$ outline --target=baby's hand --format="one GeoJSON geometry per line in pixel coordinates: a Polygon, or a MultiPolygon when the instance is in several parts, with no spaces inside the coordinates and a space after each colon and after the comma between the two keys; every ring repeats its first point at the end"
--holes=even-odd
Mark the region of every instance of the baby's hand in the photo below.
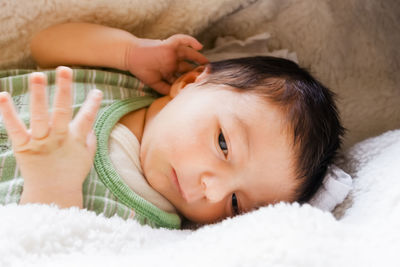
{"type": "Polygon", "coordinates": [[[186,72],[192,70],[195,66],[185,61],[190,60],[202,64],[208,63],[207,58],[198,51],[203,47],[194,37],[182,34],[176,34],[165,40],[139,39],[128,49],[125,60],[126,69],[128,70],[146,84],[162,94],[167,94],[170,89],[170,85],[176,78],[177,74],[186,72]]]}
{"type": "Polygon", "coordinates": [[[57,90],[54,97],[53,112],[49,115],[46,92],[46,76],[42,73],[32,73],[29,78],[30,102],[31,121],[29,131],[18,116],[8,93],[4,92],[0,93],[0,110],[8,135],[11,140],[14,153],[24,181],[24,187],[20,203],[34,202],[39,203],[55,203],[61,207],[82,206],[82,184],[92,165],[96,147],[96,138],[92,130],[92,126],[99,108],[102,96],[101,91],[97,90],[92,90],[75,118],[71,121],[73,115],[71,86],[72,78],[72,70],[65,67],[58,67],[56,71],[56,82],[57,90]]]}

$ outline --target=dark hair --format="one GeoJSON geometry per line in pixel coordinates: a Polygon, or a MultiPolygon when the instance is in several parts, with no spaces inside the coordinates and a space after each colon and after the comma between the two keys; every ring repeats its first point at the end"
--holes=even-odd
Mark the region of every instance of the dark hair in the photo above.
{"type": "Polygon", "coordinates": [[[292,61],[281,58],[259,56],[253,57],[232,59],[209,63],[207,67],[208,75],[203,84],[211,83],[227,85],[236,89],[249,91],[266,98],[270,102],[279,106],[284,111],[289,129],[293,137],[293,145],[295,149],[297,178],[302,180],[296,191],[296,199],[301,203],[308,201],[315,193],[321,185],[328,166],[333,162],[340,147],[344,129],[340,122],[337,108],[334,102],[334,93],[317,81],[305,70],[292,61]]]}

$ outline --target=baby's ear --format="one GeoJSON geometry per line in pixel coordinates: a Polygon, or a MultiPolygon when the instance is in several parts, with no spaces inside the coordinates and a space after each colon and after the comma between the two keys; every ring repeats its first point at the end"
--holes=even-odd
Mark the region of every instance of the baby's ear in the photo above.
{"type": "Polygon", "coordinates": [[[180,91],[185,88],[188,84],[192,83],[199,82],[204,79],[207,75],[207,68],[204,66],[199,66],[193,70],[186,73],[180,76],[171,86],[169,96],[172,98],[179,94],[180,91]]]}

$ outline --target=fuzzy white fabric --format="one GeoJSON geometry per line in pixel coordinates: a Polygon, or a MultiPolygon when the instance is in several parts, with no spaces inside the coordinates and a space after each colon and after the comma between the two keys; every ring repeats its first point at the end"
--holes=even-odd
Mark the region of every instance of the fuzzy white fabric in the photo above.
{"type": "Polygon", "coordinates": [[[262,208],[249,214],[229,219],[217,224],[205,226],[197,230],[175,230],[155,229],[140,225],[134,221],[125,221],[117,217],[107,219],[87,211],[75,209],[60,210],[55,207],[36,205],[19,206],[15,205],[0,206],[0,266],[24,266],[122,266],[126,264],[135,266],[332,266],[399,266],[400,234],[398,230],[400,223],[400,165],[397,160],[400,153],[400,130],[396,130],[358,144],[349,151],[343,167],[352,169],[351,173],[354,178],[354,189],[349,198],[336,211],[337,220],[331,214],[307,205],[283,204],[262,208]]]}
{"type": "Polygon", "coordinates": [[[342,203],[346,198],[350,192],[352,188],[352,177],[342,169],[338,167],[334,164],[328,167],[327,173],[322,181],[322,185],[310,200],[308,203],[314,207],[317,207],[325,211],[332,211],[337,205],[342,203]]]}
{"type": "MultiPolygon", "coordinates": [[[[117,218],[107,219],[87,211],[74,209],[60,210],[55,207],[35,205],[18,206],[14,205],[0,206],[0,266],[110,266],[126,264],[141,266],[373,266],[399,266],[398,252],[400,248],[400,163],[400,129],[367,140],[352,147],[338,164],[354,178],[354,188],[343,204],[336,208],[333,215],[307,205],[283,204],[262,208],[254,212],[195,230],[174,231],[151,228],[117,218]]],[[[271,36],[268,46],[270,50],[287,49],[296,53],[300,64],[308,68],[339,95],[339,107],[349,132],[346,141],[346,148],[366,137],[400,127],[399,53],[400,3],[396,0],[377,1],[351,0],[203,0],[161,1],[117,0],[82,1],[42,0],[30,1],[16,0],[12,1],[0,1],[0,68],[33,67],[29,54],[29,38],[36,32],[53,24],[69,21],[83,21],[99,23],[122,28],[144,37],[162,38],[180,32],[196,35],[210,47],[216,37],[228,35],[243,39],[257,33],[268,32],[271,36]]]]}

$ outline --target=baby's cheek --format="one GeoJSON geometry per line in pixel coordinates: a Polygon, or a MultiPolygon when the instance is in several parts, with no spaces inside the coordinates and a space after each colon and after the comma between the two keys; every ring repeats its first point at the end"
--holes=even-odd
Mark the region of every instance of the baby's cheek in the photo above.
{"type": "Polygon", "coordinates": [[[224,205],[222,202],[213,204],[207,203],[204,199],[204,202],[193,204],[186,206],[180,211],[185,217],[191,221],[199,223],[212,223],[217,222],[226,218],[227,216],[224,209],[224,205]]]}

